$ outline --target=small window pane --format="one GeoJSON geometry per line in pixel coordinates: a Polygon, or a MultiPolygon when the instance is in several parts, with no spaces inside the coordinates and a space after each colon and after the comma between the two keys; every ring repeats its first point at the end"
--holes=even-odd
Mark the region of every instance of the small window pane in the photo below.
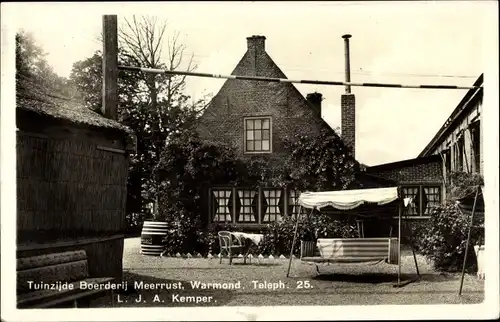
{"type": "Polygon", "coordinates": [[[270,118],[254,118],[245,120],[245,151],[253,152],[254,151],[271,151],[271,122],[270,118]]]}
{"type": "Polygon", "coordinates": [[[247,129],[253,129],[254,127],[254,120],[249,120],[245,121],[247,122],[247,129]]]}
{"type": "Polygon", "coordinates": [[[264,213],[262,221],[265,222],[270,222],[277,221],[281,220],[282,211],[281,207],[282,203],[281,204],[282,198],[282,190],[267,190],[267,189],[263,191],[265,201],[267,206],[263,210],[264,213]]]}
{"type": "Polygon", "coordinates": [[[441,198],[440,187],[425,187],[423,188],[424,192],[424,196],[422,197],[423,201],[423,208],[426,215],[430,214],[432,210],[432,208],[438,206],[440,203],[441,198]]]}
{"type": "Polygon", "coordinates": [[[407,211],[408,211],[408,215],[412,216],[416,215],[420,215],[420,210],[419,212],[420,204],[419,187],[403,187],[403,193],[404,197],[412,198],[412,202],[408,208],[407,211]]]}

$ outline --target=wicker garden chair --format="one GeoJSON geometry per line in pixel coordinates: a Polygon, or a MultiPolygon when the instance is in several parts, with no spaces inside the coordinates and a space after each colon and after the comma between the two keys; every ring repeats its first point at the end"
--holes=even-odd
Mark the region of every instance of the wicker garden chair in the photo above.
{"type": "Polygon", "coordinates": [[[231,265],[234,255],[239,253],[243,254],[244,258],[244,263],[246,263],[245,245],[244,241],[238,236],[228,231],[222,231],[218,232],[220,247],[220,263],[222,263],[222,258],[224,251],[228,255],[229,259],[229,264],[231,265]]]}

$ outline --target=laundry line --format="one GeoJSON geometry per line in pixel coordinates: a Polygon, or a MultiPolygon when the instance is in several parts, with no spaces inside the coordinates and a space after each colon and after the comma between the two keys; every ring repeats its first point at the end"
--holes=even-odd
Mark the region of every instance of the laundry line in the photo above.
{"type": "Polygon", "coordinates": [[[401,84],[379,83],[364,82],[362,83],[339,81],[307,80],[296,80],[281,78],[276,78],[257,76],[227,75],[216,74],[185,71],[175,71],[163,69],[158,69],[129,66],[118,66],[118,69],[123,70],[156,74],[181,75],[197,77],[212,78],[225,79],[257,81],[267,82],[286,83],[312,84],[317,85],[344,86],[373,87],[386,88],[402,88],[425,89],[474,89],[479,88],[483,86],[468,86],[446,85],[407,85],[401,84]]]}

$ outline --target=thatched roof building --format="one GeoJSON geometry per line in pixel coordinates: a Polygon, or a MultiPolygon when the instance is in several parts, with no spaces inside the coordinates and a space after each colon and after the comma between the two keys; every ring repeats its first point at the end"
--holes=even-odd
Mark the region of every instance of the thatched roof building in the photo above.
{"type": "Polygon", "coordinates": [[[112,276],[120,278],[122,273],[123,235],[125,227],[125,210],[127,190],[127,180],[129,163],[128,150],[133,149],[134,135],[129,129],[116,121],[108,119],[86,108],[80,102],[57,94],[32,80],[25,78],[17,79],[16,100],[17,150],[17,251],[19,257],[79,249],[87,250],[90,273],[95,276],[112,276]]]}

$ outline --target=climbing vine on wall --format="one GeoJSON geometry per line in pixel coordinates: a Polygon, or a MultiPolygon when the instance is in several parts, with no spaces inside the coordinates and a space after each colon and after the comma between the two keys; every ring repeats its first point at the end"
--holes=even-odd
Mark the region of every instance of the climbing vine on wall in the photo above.
{"type": "Polygon", "coordinates": [[[160,183],[159,200],[159,215],[157,219],[168,222],[173,235],[168,238],[173,246],[172,252],[197,249],[201,252],[206,246],[201,231],[207,223],[207,205],[203,198],[208,187],[216,185],[233,185],[281,187],[290,186],[303,191],[307,190],[346,189],[354,184],[356,171],[359,171],[359,166],[348,149],[339,137],[325,131],[316,136],[298,135],[285,138],[285,146],[289,153],[281,160],[271,157],[256,156],[248,159],[239,159],[234,148],[220,143],[201,140],[195,132],[187,131],[172,138],[164,149],[155,172],[160,183]]]}

